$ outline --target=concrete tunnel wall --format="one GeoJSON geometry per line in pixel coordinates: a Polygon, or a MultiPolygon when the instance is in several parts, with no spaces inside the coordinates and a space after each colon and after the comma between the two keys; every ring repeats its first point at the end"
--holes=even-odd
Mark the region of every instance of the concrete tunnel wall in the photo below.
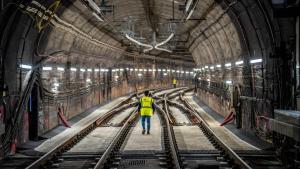
{"type": "MultiPolygon", "coordinates": [[[[206,21],[202,21],[193,29],[189,31],[190,38],[186,46],[191,52],[197,68],[202,68],[207,65],[212,66],[229,62],[234,63],[239,60],[244,60],[245,66],[228,69],[224,68],[199,72],[197,76],[202,80],[209,79],[217,87],[213,89],[222,89],[226,80],[231,80],[233,85],[241,85],[242,94],[246,98],[242,102],[243,128],[249,131],[256,127],[255,117],[263,114],[272,115],[272,104],[270,100],[279,97],[276,86],[271,78],[267,78],[273,73],[281,70],[280,66],[284,58],[272,58],[275,47],[279,47],[282,42],[289,43],[289,38],[294,36],[293,19],[277,19],[272,16],[273,10],[269,1],[252,0],[230,1],[218,1],[208,0],[199,2],[200,11],[197,15],[205,17],[206,21]],[[254,58],[260,58],[264,60],[263,65],[255,66],[250,66],[248,61],[254,58]],[[273,91],[268,88],[264,90],[261,86],[275,86],[273,91]],[[253,102],[252,98],[259,98],[258,102],[253,102]],[[263,76],[267,80],[261,80],[263,76]]],[[[82,67],[109,67],[130,65],[134,67],[146,66],[150,67],[154,65],[158,67],[160,60],[148,59],[136,52],[129,54],[124,46],[106,32],[98,28],[95,20],[90,19],[90,11],[77,0],[65,4],[60,8],[55,19],[54,25],[47,27],[40,35],[35,26],[35,22],[26,14],[19,11],[15,11],[7,17],[6,33],[8,33],[7,42],[1,48],[6,56],[5,67],[5,82],[9,89],[11,106],[12,108],[20,94],[22,81],[25,75],[18,67],[20,63],[34,65],[43,57],[50,56],[54,58],[46,64],[69,67],[73,66],[82,67]]],[[[198,88],[200,98],[221,115],[226,116],[229,112],[231,97],[226,97],[202,86],[198,88]]],[[[68,118],[72,117],[80,112],[97,103],[99,92],[95,90],[79,99],[85,101],[84,106],[76,108],[68,114],[68,118]]],[[[124,84],[112,91],[111,95],[116,97],[131,92],[134,86],[124,84]]],[[[170,58],[163,66],[181,68],[194,68],[194,65],[182,64],[176,64],[170,58]]],[[[40,132],[41,134],[58,124],[54,116],[40,132]]],[[[45,106],[49,113],[55,110],[55,106],[45,106]]],[[[291,107],[293,106],[284,101],[281,106],[291,107]]],[[[287,90],[286,99],[293,93],[287,90]]],[[[231,94],[231,90],[225,89],[225,93],[231,94]]],[[[26,141],[25,136],[19,139],[26,141]]],[[[293,68],[289,68],[286,72],[290,72],[293,68]]],[[[61,74],[53,77],[63,77],[61,74]]],[[[165,86],[169,83],[164,83],[160,86],[165,86]]],[[[47,87],[47,81],[43,82],[47,87]]],[[[104,101],[109,98],[102,98],[104,101]]],[[[11,117],[10,113],[7,118],[11,117]]]]}

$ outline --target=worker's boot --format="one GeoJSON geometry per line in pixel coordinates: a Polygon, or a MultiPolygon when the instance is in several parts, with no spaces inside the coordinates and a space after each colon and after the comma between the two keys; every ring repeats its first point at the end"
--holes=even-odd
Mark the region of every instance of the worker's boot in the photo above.
{"type": "Polygon", "coordinates": [[[145,129],[143,129],[142,132],[143,136],[145,133],[145,129]]]}
{"type": "Polygon", "coordinates": [[[147,132],[148,136],[150,133],[149,129],[147,132]]]}

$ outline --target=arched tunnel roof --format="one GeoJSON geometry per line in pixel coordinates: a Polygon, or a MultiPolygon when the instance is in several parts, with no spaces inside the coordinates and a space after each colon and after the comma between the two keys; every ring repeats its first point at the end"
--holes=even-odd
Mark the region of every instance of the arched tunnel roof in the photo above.
{"type": "MultiPolygon", "coordinates": [[[[47,54],[60,51],[81,59],[84,54],[84,60],[73,59],[79,62],[90,62],[86,59],[93,60],[96,58],[102,62],[113,63],[117,60],[124,60],[124,64],[128,59],[145,58],[158,61],[173,62],[190,65],[200,65],[220,63],[237,59],[250,55],[254,50],[255,55],[262,55],[270,48],[272,41],[269,36],[259,37],[264,33],[268,33],[267,27],[262,14],[268,15],[260,11],[257,3],[250,1],[246,3],[242,1],[236,1],[196,0],[189,1],[181,0],[136,0],[118,1],[108,0],[96,2],[103,10],[97,18],[94,10],[88,5],[88,1],[75,0],[73,1],[63,1],[59,9],[57,14],[51,22],[51,29],[45,33],[40,50],[47,54]],[[172,32],[176,35],[166,44],[163,47],[173,52],[167,52],[155,50],[144,53],[142,51],[143,47],[137,45],[124,36],[128,34],[141,42],[150,44],[153,43],[153,35],[154,31],[156,35],[156,41],[160,42],[167,38],[172,32]],[[186,11],[185,4],[190,2],[192,10],[186,11]],[[99,20],[99,17],[104,20],[103,22],[99,20]]],[[[49,6],[51,4],[43,4],[34,0],[29,11],[34,12],[34,8],[38,9],[49,6]]]]}

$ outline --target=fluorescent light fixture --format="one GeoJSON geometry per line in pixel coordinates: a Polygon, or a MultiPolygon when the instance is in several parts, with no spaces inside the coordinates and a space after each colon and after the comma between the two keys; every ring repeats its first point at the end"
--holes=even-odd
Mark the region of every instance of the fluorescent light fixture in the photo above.
{"type": "Polygon", "coordinates": [[[109,69],[105,69],[105,72],[109,72],[109,69]]]}
{"type": "Polygon", "coordinates": [[[178,70],[175,72],[180,73],[180,71],[178,70]]]}
{"type": "Polygon", "coordinates": [[[165,76],[168,74],[166,73],[162,74],[165,76]]]}
{"type": "Polygon", "coordinates": [[[120,69],[118,70],[122,72],[125,70],[122,68],[120,69]]]}
{"type": "Polygon", "coordinates": [[[97,14],[93,12],[94,13],[92,13],[95,18],[96,18],[101,22],[103,22],[103,19],[97,14]]]}
{"type": "Polygon", "coordinates": [[[143,75],[140,73],[137,75],[140,77],[143,75]]]}
{"type": "Polygon", "coordinates": [[[256,63],[260,63],[264,60],[260,59],[252,59],[254,60],[250,60],[251,65],[252,64],[256,63]]]}
{"type": "Polygon", "coordinates": [[[161,72],[161,69],[158,69],[158,72],[161,72]]]}
{"type": "Polygon", "coordinates": [[[143,69],[139,69],[139,71],[143,71],[143,69]]]}
{"type": "Polygon", "coordinates": [[[57,70],[59,71],[63,71],[66,70],[62,67],[57,67],[57,70]]]}
{"type": "Polygon", "coordinates": [[[112,72],[115,72],[117,70],[113,69],[112,68],[112,72]]]}
{"type": "Polygon", "coordinates": [[[184,73],[184,71],[181,71],[181,73],[184,73]]]}
{"type": "Polygon", "coordinates": [[[95,72],[99,72],[99,69],[94,69],[95,72]]]}
{"type": "Polygon", "coordinates": [[[88,72],[92,72],[92,69],[87,69],[88,72]]]}
{"type": "Polygon", "coordinates": [[[172,70],[172,72],[175,72],[175,70],[172,70]]]}
{"type": "Polygon", "coordinates": [[[126,70],[129,70],[129,68],[126,68],[126,70]]]}
{"type": "Polygon", "coordinates": [[[20,68],[27,69],[31,69],[32,67],[33,66],[22,64],[21,63],[20,68]]]}
{"type": "Polygon", "coordinates": [[[231,67],[231,63],[227,63],[226,62],[225,67],[231,67]]]}
{"type": "Polygon", "coordinates": [[[214,66],[211,66],[210,69],[213,70],[214,68],[214,66]]]}
{"type": "Polygon", "coordinates": [[[152,71],[152,69],[148,69],[148,71],[152,71]]]}
{"type": "Polygon", "coordinates": [[[194,11],[194,9],[192,9],[189,13],[186,19],[187,20],[191,17],[194,11]]]}
{"type": "Polygon", "coordinates": [[[187,71],[184,73],[189,74],[189,72],[187,71]]]}
{"type": "Polygon", "coordinates": [[[172,70],[168,69],[167,72],[170,72],[172,70]]]}
{"type": "Polygon", "coordinates": [[[207,79],[208,82],[210,82],[210,79],[207,79]]]}
{"type": "Polygon", "coordinates": [[[135,69],[135,71],[138,71],[138,69],[135,69]]]}
{"type": "Polygon", "coordinates": [[[190,72],[190,74],[193,74],[193,72],[190,72]]]}
{"type": "Polygon", "coordinates": [[[185,8],[185,12],[186,12],[190,9],[191,3],[192,5],[193,0],[188,0],[186,5],[185,8]]]}
{"type": "Polygon", "coordinates": [[[92,9],[94,9],[95,12],[100,13],[101,12],[100,9],[96,3],[92,0],[87,0],[87,1],[92,9]]]}
{"type": "Polygon", "coordinates": [[[215,66],[218,68],[221,68],[221,65],[219,64],[215,66]]]}
{"type": "Polygon", "coordinates": [[[167,71],[165,70],[167,69],[163,69],[163,72],[167,71]]]}
{"type": "Polygon", "coordinates": [[[105,69],[100,69],[101,72],[105,72],[105,69]]]}
{"type": "Polygon", "coordinates": [[[201,80],[201,77],[199,77],[198,80],[201,80]]]}
{"type": "Polygon", "coordinates": [[[241,65],[245,62],[241,61],[237,61],[236,63],[235,61],[235,65],[241,65]]]}
{"type": "Polygon", "coordinates": [[[86,79],[86,82],[91,82],[91,79],[87,78],[89,79],[86,79]]]}
{"type": "Polygon", "coordinates": [[[210,67],[206,66],[205,65],[205,69],[208,69],[210,67]]]}
{"type": "Polygon", "coordinates": [[[53,85],[56,87],[60,86],[59,85],[59,83],[54,83],[53,85]]]}
{"type": "Polygon", "coordinates": [[[77,70],[77,68],[70,68],[71,71],[76,72],[77,70]]]}
{"type": "Polygon", "coordinates": [[[131,71],[135,70],[131,68],[130,71],[131,71]]]}
{"type": "Polygon", "coordinates": [[[148,70],[146,69],[142,70],[145,72],[148,70]]]}
{"type": "Polygon", "coordinates": [[[172,33],[171,33],[169,37],[165,40],[155,45],[155,49],[165,51],[170,53],[173,52],[167,49],[162,48],[158,47],[161,46],[165,44],[171,40],[174,36],[176,34],[172,33]]]}
{"type": "Polygon", "coordinates": [[[82,68],[80,70],[81,72],[85,72],[86,70],[82,68]]]}
{"type": "Polygon", "coordinates": [[[232,81],[231,80],[227,80],[226,83],[227,84],[232,84],[232,81]]]}
{"type": "Polygon", "coordinates": [[[117,74],[115,77],[116,79],[120,77],[118,76],[117,74]]]}
{"type": "Polygon", "coordinates": [[[43,67],[42,70],[48,71],[52,70],[52,67],[43,67]]]}
{"type": "Polygon", "coordinates": [[[141,46],[147,47],[149,49],[145,49],[144,52],[148,51],[153,49],[153,46],[146,44],[140,42],[132,38],[127,34],[124,36],[129,40],[141,46]]]}
{"type": "Polygon", "coordinates": [[[156,72],[156,69],[153,69],[153,72],[156,72]]]}

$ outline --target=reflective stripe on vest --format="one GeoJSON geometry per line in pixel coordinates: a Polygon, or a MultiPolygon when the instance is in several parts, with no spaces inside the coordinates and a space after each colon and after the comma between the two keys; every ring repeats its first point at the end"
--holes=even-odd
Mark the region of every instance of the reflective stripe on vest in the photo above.
{"type": "Polygon", "coordinates": [[[141,109],[140,112],[142,116],[152,116],[153,114],[152,103],[153,105],[154,101],[152,98],[144,96],[144,98],[143,96],[140,100],[141,105],[141,109]]]}

